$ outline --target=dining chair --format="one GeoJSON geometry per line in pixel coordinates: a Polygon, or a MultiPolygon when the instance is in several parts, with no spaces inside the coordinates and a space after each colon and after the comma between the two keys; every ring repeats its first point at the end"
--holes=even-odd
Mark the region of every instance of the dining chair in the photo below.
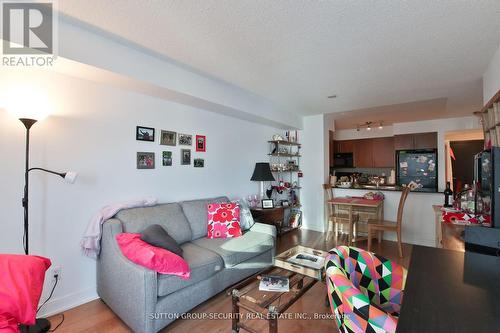
{"type": "Polygon", "coordinates": [[[323,187],[326,193],[326,207],[328,223],[328,229],[326,239],[330,239],[331,234],[334,233],[336,238],[338,237],[338,224],[346,225],[348,229],[348,242],[350,245],[353,239],[353,235],[356,235],[356,224],[358,220],[358,214],[352,210],[352,206],[344,207],[341,208],[337,205],[331,203],[330,200],[334,199],[332,188],[333,188],[331,184],[323,184],[323,187]]]}
{"type": "Polygon", "coordinates": [[[383,232],[386,231],[392,232],[396,232],[397,238],[399,256],[402,258],[403,256],[401,235],[401,231],[404,208],[405,203],[408,195],[411,190],[411,186],[406,186],[402,190],[397,213],[397,222],[382,220],[372,219],[368,220],[368,251],[371,251],[372,236],[373,237],[375,232],[378,234],[378,242],[380,243],[383,237],[383,232]]]}

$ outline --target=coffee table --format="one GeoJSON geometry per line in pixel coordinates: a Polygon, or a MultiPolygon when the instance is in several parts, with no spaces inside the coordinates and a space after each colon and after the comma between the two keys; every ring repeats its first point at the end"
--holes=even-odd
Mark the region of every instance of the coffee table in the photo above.
{"type": "Polygon", "coordinates": [[[313,269],[287,262],[286,259],[299,252],[314,254],[320,256],[327,256],[327,252],[312,249],[300,246],[297,246],[278,255],[275,259],[275,266],[254,275],[235,286],[232,292],[232,333],[236,333],[242,330],[253,333],[258,332],[241,321],[242,318],[253,319],[263,319],[268,321],[269,329],[270,333],[278,333],[278,319],[283,316],[284,312],[312,287],[319,281],[324,280],[324,268],[318,269],[313,269]],[[262,274],[288,277],[289,281],[289,292],[279,292],[263,291],[259,290],[260,278],[262,274]],[[241,314],[241,310],[246,310],[245,314],[241,314]]]}

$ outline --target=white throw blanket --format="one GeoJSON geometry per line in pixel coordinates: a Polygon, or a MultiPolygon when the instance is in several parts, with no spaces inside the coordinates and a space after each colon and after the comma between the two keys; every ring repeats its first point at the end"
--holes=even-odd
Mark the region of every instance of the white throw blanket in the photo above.
{"type": "Polygon", "coordinates": [[[108,205],[101,208],[99,212],[93,216],[88,225],[80,244],[84,255],[96,259],[100,253],[100,243],[102,231],[102,224],[107,220],[113,217],[121,210],[130,208],[154,206],[157,202],[157,198],[148,197],[143,199],[123,202],[108,205]]]}

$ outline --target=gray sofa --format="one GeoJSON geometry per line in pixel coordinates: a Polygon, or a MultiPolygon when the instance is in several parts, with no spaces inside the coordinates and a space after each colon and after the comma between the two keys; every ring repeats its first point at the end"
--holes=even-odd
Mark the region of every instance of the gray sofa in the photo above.
{"type": "Polygon", "coordinates": [[[240,237],[229,239],[207,239],[207,216],[206,203],[211,202],[227,202],[228,197],[215,198],[157,205],[152,207],[127,209],[120,212],[113,218],[104,223],[101,244],[101,252],[97,262],[97,291],[102,300],[134,331],[140,333],[150,333],[157,332],[176,319],[176,316],[186,312],[235,283],[268,266],[272,265],[275,252],[276,231],[273,226],[257,223],[240,237]],[[191,276],[189,280],[183,280],[176,276],[160,274],[135,264],[124,257],[117,244],[115,236],[121,232],[138,233],[151,224],[160,224],[182,246],[184,258],[191,268],[191,276]]]}

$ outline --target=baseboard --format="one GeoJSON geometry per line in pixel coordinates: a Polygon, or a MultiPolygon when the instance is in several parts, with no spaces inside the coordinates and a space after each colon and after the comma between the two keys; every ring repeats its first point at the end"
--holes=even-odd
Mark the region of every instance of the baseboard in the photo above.
{"type": "Polygon", "coordinates": [[[90,288],[77,292],[69,294],[59,298],[53,299],[47,302],[41,310],[37,317],[49,317],[53,315],[57,314],[99,298],[96,291],[96,287],[90,288]]]}
{"type": "Polygon", "coordinates": [[[311,225],[309,226],[304,225],[300,228],[305,229],[319,232],[323,233],[326,231],[320,226],[311,225]]]}

